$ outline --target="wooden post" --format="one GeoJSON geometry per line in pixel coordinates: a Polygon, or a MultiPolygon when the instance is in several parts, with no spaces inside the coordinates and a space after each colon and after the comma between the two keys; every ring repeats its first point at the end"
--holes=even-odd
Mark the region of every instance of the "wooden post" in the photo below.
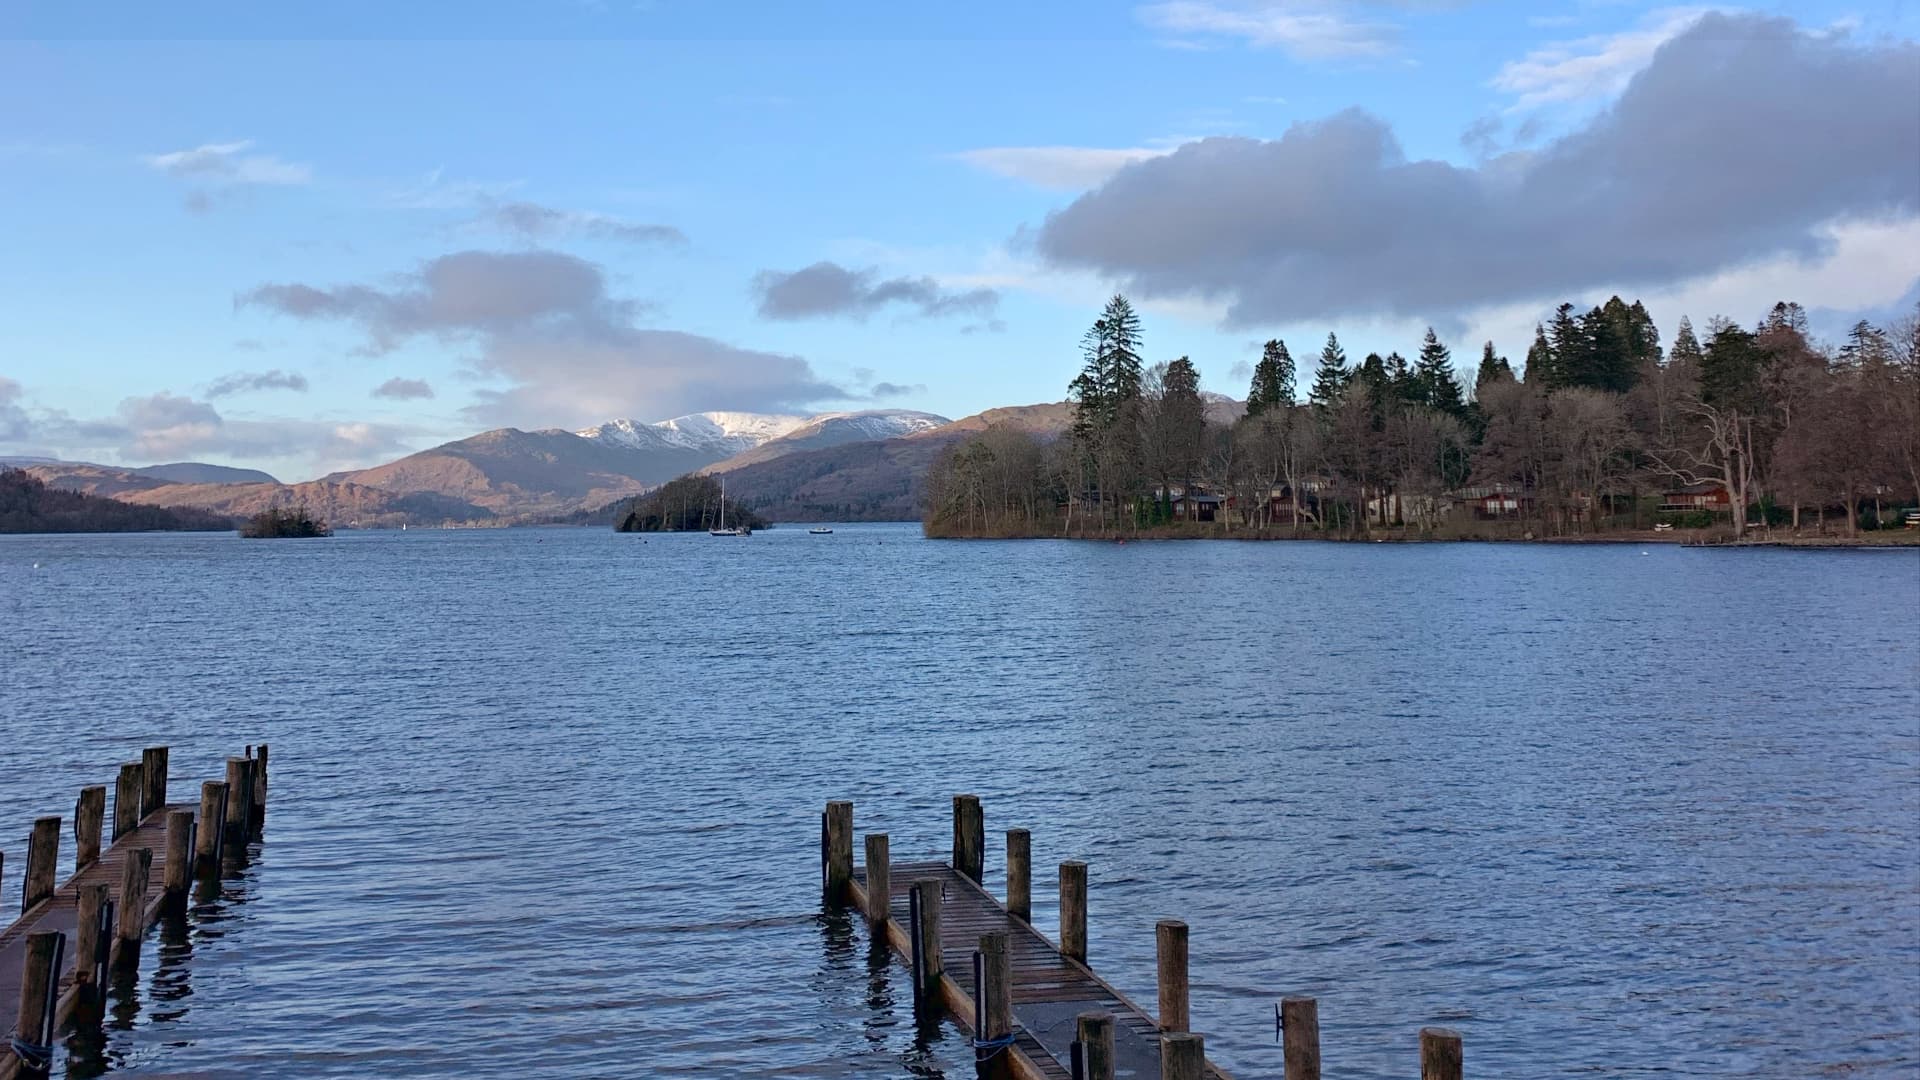
{"type": "Polygon", "coordinates": [[[187,810],[175,810],[168,813],[165,844],[164,883],[165,895],[170,906],[183,902],[190,886],[194,861],[194,814],[187,810]]]}
{"type": "Polygon", "coordinates": [[[62,933],[48,931],[28,935],[14,1038],[16,1054],[22,1061],[22,1075],[45,1076],[51,1061],[58,978],[64,941],[62,933]]]}
{"type": "Polygon", "coordinates": [[[977,883],[983,880],[984,864],[984,836],[983,813],[978,797],[968,793],[953,796],[953,868],[977,883]]]}
{"type": "Polygon", "coordinates": [[[1081,1043],[1084,1066],[1084,1080],[1116,1080],[1114,1040],[1114,1019],[1111,1013],[1102,1011],[1079,1013],[1076,1024],[1077,1039],[1081,1043]]]}
{"type": "Polygon", "coordinates": [[[1025,829],[1009,829],[1006,834],[1006,905],[1010,914],[1024,922],[1031,922],[1031,857],[1030,832],[1025,829]]]}
{"type": "Polygon", "coordinates": [[[264,823],[267,795],[268,745],[263,743],[256,746],[252,797],[253,803],[252,814],[254,832],[262,831],[264,823]]]}
{"type": "Polygon", "coordinates": [[[150,847],[127,851],[123,864],[117,908],[117,921],[114,965],[130,970],[137,968],[141,941],[146,929],[146,892],[148,887],[152,853],[150,847]]]}
{"type": "Polygon", "coordinates": [[[890,843],[888,833],[867,834],[864,840],[866,877],[867,919],[877,927],[884,926],[890,914],[890,843]]]}
{"type": "Polygon", "coordinates": [[[141,802],[141,816],[142,820],[166,805],[167,793],[169,748],[163,746],[144,749],[142,761],[143,791],[141,802]]]}
{"type": "Polygon", "coordinates": [[[249,832],[249,820],[251,805],[251,760],[244,757],[229,757],[226,764],[226,786],[227,790],[224,845],[226,849],[223,854],[229,859],[244,859],[249,832]]]}
{"type": "Polygon", "coordinates": [[[217,781],[203,782],[195,848],[196,871],[202,878],[217,878],[220,872],[223,827],[226,815],[227,784],[217,781]]]}
{"type": "MultiPolygon", "coordinates": [[[[981,935],[979,942],[981,965],[980,1007],[982,1018],[982,1030],[976,1032],[977,1040],[989,1042],[1010,1039],[1013,1030],[1011,957],[1006,931],[996,931],[981,935]]],[[[984,1080],[1005,1080],[1012,1077],[1012,1057],[1010,1045],[976,1050],[977,1071],[984,1080]]]]}
{"type": "Polygon", "coordinates": [[[21,910],[23,914],[53,894],[55,888],[61,820],[57,815],[37,818],[31,830],[25,876],[23,880],[21,910]]]}
{"type": "Polygon", "coordinates": [[[1203,1036],[1197,1034],[1181,1032],[1177,1033],[1165,1033],[1160,1036],[1161,1080],[1203,1080],[1205,1067],[1203,1036]]]}
{"type": "Polygon", "coordinates": [[[913,885],[919,917],[918,950],[921,959],[920,986],[922,1000],[933,1003],[930,1007],[937,1009],[939,987],[944,968],[940,942],[941,884],[937,881],[921,881],[913,885]]]}
{"type": "Polygon", "coordinates": [[[824,889],[827,900],[834,903],[843,903],[852,879],[853,807],[852,801],[828,801],[825,814],[824,889]]]}
{"type": "Polygon", "coordinates": [[[1163,1032],[1183,1032],[1189,1030],[1189,928],[1184,921],[1168,919],[1158,921],[1156,928],[1159,1028],[1163,1032]]]}
{"type": "Polygon", "coordinates": [[[106,799],[106,789],[102,784],[83,788],[75,805],[74,829],[77,848],[75,865],[76,873],[93,864],[99,859],[106,799]]]}
{"type": "Polygon", "coordinates": [[[1284,1080],[1321,1080],[1320,1049],[1316,999],[1308,997],[1285,997],[1280,1005],[1283,1038],[1284,1080]]]}
{"type": "Polygon", "coordinates": [[[112,840],[116,841],[137,829],[141,817],[139,810],[144,791],[142,767],[138,762],[121,765],[116,782],[113,816],[112,840]]]}
{"type": "Polygon", "coordinates": [[[1437,1027],[1426,1027],[1420,1031],[1421,1063],[1421,1080],[1463,1080],[1463,1054],[1462,1039],[1459,1033],[1450,1029],[1437,1027]]]}
{"type": "Polygon", "coordinates": [[[1060,863],[1059,944],[1062,955],[1085,965],[1087,958],[1087,865],[1084,861],[1071,860],[1060,863]]]}
{"type": "Polygon", "coordinates": [[[76,987],[94,987],[98,974],[110,952],[112,928],[105,918],[108,907],[109,886],[102,883],[82,886],[78,891],[76,910],[76,935],[74,980],[76,987]]]}

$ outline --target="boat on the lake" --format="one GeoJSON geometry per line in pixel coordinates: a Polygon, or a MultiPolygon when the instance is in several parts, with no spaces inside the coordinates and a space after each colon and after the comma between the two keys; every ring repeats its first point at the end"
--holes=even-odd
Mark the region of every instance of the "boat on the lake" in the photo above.
{"type": "Polygon", "coordinates": [[[726,510],[724,480],[723,476],[720,487],[720,510],[718,527],[709,530],[711,536],[720,537],[736,537],[750,535],[750,529],[737,527],[729,528],[726,524],[726,510]]]}
{"type": "Polygon", "coordinates": [[[807,531],[812,535],[829,535],[833,533],[832,527],[820,526],[811,528],[807,531]]]}

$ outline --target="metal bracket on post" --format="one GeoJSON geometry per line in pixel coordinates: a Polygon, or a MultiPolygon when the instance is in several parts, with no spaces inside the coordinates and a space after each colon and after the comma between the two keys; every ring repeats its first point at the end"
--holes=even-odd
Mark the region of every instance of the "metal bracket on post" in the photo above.
{"type": "Polygon", "coordinates": [[[1085,1080],[1085,1069],[1084,1044],[1076,1038],[1070,1045],[1070,1073],[1073,1080],[1085,1080]]]}
{"type": "Polygon", "coordinates": [[[827,881],[829,854],[829,833],[827,815],[824,811],[820,816],[820,837],[819,841],[820,861],[820,879],[823,890],[827,881]]]}
{"type": "Polygon", "coordinates": [[[920,899],[920,889],[909,887],[909,923],[911,946],[910,964],[914,1006],[917,1013],[921,1009],[925,966],[921,943],[922,939],[920,899]]]}
{"type": "Polygon", "coordinates": [[[975,1044],[975,1054],[977,1062],[983,1059],[983,1052],[979,1045],[984,1040],[987,1011],[985,996],[983,955],[978,949],[972,953],[973,992],[974,1003],[973,1036],[975,1044]]]}

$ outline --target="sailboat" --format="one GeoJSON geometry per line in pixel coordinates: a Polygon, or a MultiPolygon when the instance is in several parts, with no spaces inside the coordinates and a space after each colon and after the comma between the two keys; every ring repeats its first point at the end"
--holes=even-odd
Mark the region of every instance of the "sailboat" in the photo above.
{"type": "Polygon", "coordinates": [[[726,509],[724,483],[724,475],[721,480],[721,492],[719,526],[709,530],[711,536],[720,537],[736,537],[750,535],[749,530],[736,527],[731,529],[726,526],[726,509]]]}

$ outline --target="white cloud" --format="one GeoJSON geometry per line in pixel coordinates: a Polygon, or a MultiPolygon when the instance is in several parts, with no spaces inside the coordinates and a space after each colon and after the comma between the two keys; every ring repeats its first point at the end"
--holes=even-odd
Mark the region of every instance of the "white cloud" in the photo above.
{"type": "Polygon", "coordinates": [[[287,162],[267,154],[250,154],[245,152],[253,145],[251,139],[224,143],[206,144],[190,149],[143,156],[142,160],[151,167],[168,175],[186,179],[220,183],[263,185],[304,185],[312,180],[312,171],[309,165],[287,162]]]}
{"type": "Polygon", "coordinates": [[[1048,189],[1078,191],[1097,186],[1127,165],[1171,152],[1170,148],[1104,148],[1061,146],[983,148],[960,152],[955,157],[985,171],[1048,189]]]}
{"type": "Polygon", "coordinates": [[[1609,98],[1621,92],[1635,75],[1649,64],[1658,48],[1693,25],[1710,8],[1684,7],[1652,12],[1634,30],[1548,44],[1502,66],[1490,85],[1517,97],[1513,107],[1520,111],[1545,105],[1609,98]]]}
{"type": "Polygon", "coordinates": [[[1399,28],[1391,24],[1348,18],[1334,5],[1323,2],[1291,2],[1219,3],[1212,0],[1173,0],[1144,6],[1137,10],[1138,17],[1149,26],[1168,33],[1238,38],[1257,48],[1274,48],[1300,59],[1363,59],[1388,55],[1397,49],[1399,28]]]}

